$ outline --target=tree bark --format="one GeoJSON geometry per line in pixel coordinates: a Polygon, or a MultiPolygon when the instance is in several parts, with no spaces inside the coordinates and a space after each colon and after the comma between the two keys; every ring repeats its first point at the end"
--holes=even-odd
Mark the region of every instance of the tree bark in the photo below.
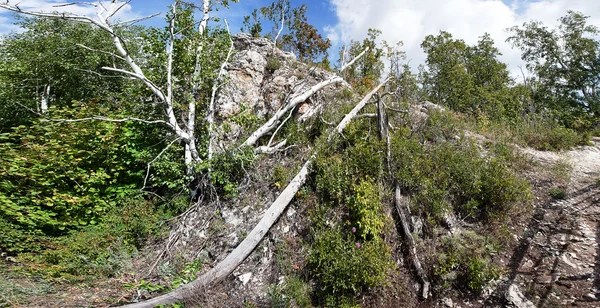
{"type": "MultiPolygon", "coordinates": [[[[210,270],[195,280],[176,289],[168,293],[143,302],[126,305],[121,307],[136,308],[154,307],[158,305],[167,305],[183,301],[189,293],[217,284],[224,279],[236,269],[253,251],[284,211],[295,195],[305,183],[309,171],[316,154],[313,154],[305,163],[301,169],[275,201],[271,204],[258,224],[242,242],[223,260],[210,270]]],[[[347,121],[341,122],[334,131],[330,132],[330,138],[335,134],[342,131],[348,124],[352,118],[347,121]]],[[[352,110],[357,112],[366,105],[363,100],[352,110]]],[[[369,97],[373,95],[374,92],[370,92],[369,97]]],[[[376,88],[378,89],[383,85],[380,85],[376,88]]]]}
{"type": "Polygon", "coordinates": [[[404,235],[408,248],[409,255],[416,272],[423,285],[422,290],[421,296],[425,299],[427,299],[429,295],[430,284],[424,271],[419,260],[416,248],[416,244],[414,239],[411,233],[409,228],[409,224],[404,210],[407,206],[406,202],[404,202],[401,193],[400,187],[396,184],[395,190],[394,201],[401,223],[404,235]]]}
{"type": "Polygon", "coordinates": [[[258,140],[267,133],[276,127],[281,118],[283,118],[290,110],[294,108],[299,104],[305,101],[309,97],[326,86],[331,85],[342,82],[343,80],[342,78],[337,76],[321,82],[315,85],[308,90],[296,96],[287,104],[282,108],[277,111],[269,120],[258,129],[254,132],[248,138],[243,144],[245,146],[254,146],[258,140]]]}

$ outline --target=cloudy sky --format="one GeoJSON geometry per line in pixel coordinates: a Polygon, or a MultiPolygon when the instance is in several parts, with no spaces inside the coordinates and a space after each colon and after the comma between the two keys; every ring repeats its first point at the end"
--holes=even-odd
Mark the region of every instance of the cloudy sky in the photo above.
{"type": "MultiPolygon", "coordinates": [[[[502,60],[508,64],[511,71],[517,77],[521,63],[519,50],[513,50],[505,41],[508,34],[505,29],[532,20],[538,20],[551,27],[557,25],[557,19],[566,14],[567,10],[576,10],[590,16],[590,23],[600,26],[600,0],[375,0],[291,0],[291,6],[308,5],[308,20],[333,41],[334,49],[330,53],[334,58],[338,47],[351,40],[363,40],[369,27],[383,30],[382,38],[389,42],[403,41],[405,50],[413,68],[424,62],[425,57],[420,48],[420,44],[426,35],[439,33],[440,30],[448,31],[456,38],[460,38],[471,44],[475,43],[484,32],[489,32],[503,54],[502,60]]],[[[221,10],[218,14],[228,19],[234,32],[239,31],[242,17],[249,14],[252,9],[270,3],[272,0],[241,0],[239,4],[234,2],[229,10],[221,10]]],[[[165,11],[170,1],[166,0],[153,1],[134,0],[122,11],[120,18],[127,19],[165,11]]],[[[20,7],[38,10],[57,10],[53,5],[65,0],[21,0],[20,7]]],[[[0,11],[0,33],[16,29],[11,24],[11,14],[0,11]]],[[[92,8],[78,6],[68,8],[79,13],[93,13],[92,8]]],[[[162,19],[157,18],[146,23],[152,25],[161,25],[162,19]]]]}

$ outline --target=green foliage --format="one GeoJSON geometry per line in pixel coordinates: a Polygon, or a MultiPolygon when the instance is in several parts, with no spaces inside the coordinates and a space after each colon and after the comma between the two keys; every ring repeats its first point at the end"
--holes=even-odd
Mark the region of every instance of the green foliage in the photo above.
{"type": "MultiPolygon", "coordinates": [[[[437,36],[428,35],[421,45],[427,55],[427,70],[422,70],[421,75],[423,82],[423,87],[430,101],[447,106],[453,110],[473,115],[479,115],[483,114],[494,119],[499,119],[506,115],[503,107],[511,105],[512,96],[509,87],[511,82],[506,65],[498,60],[500,54],[489,34],[484,34],[476,45],[470,47],[462,40],[454,39],[450,33],[443,31],[437,36]]],[[[515,113],[509,108],[510,114],[515,113]]]]}
{"type": "Polygon", "coordinates": [[[184,284],[186,284],[196,279],[198,274],[202,269],[203,263],[202,259],[199,258],[185,264],[183,270],[173,279],[171,288],[174,289],[184,284]]]}
{"type": "Polygon", "coordinates": [[[383,213],[383,207],[380,200],[379,191],[378,187],[370,180],[363,180],[357,185],[353,185],[353,194],[346,203],[350,212],[350,216],[352,219],[352,224],[356,223],[359,235],[364,239],[370,239],[376,241],[380,239],[379,236],[382,232],[385,226],[385,216],[383,213]]]}
{"type": "Polygon", "coordinates": [[[129,268],[131,255],[150,237],[159,235],[160,230],[157,225],[158,221],[163,218],[162,213],[151,204],[138,197],[121,201],[122,206],[115,206],[106,214],[103,222],[97,225],[87,226],[78,231],[74,231],[67,235],[53,239],[41,255],[31,254],[24,254],[19,257],[25,261],[33,263],[30,270],[47,278],[77,280],[102,277],[111,277],[129,268]]]}
{"type": "Polygon", "coordinates": [[[375,29],[368,29],[367,36],[362,42],[352,40],[348,46],[340,48],[340,60],[350,61],[363,52],[366,48],[370,49],[350,67],[343,72],[343,76],[352,85],[356,92],[362,94],[371,91],[379,81],[383,73],[384,66],[383,61],[384,52],[382,48],[378,47],[376,42],[382,31],[375,29]]]}
{"type": "Polygon", "coordinates": [[[516,125],[514,134],[520,138],[521,144],[525,144],[533,148],[540,150],[549,150],[553,151],[566,150],[573,148],[574,146],[587,143],[588,136],[584,135],[581,135],[572,129],[563,126],[547,119],[533,119],[516,125]]]}
{"type": "Polygon", "coordinates": [[[289,0],[275,0],[270,4],[254,10],[250,15],[244,17],[243,26],[241,30],[245,31],[255,37],[259,37],[263,30],[262,22],[269,23],[273,27],[265,36],[274,39],[281,32],[276,43],[276,45],[284,50],[294,52],[300,61],[308,61],[315,62],[320,58],[327,59],[327,51],[331,45],[329,38],[324,38],[313,25],[309,24],[306,15],[308,7],[305,3],[298,7],[292,8],[289,0]],[[284,18],[282,26],[282,16],[284,18]]]}
{"type": "MultiPolygon", "coordinates": [[[[35,121],[30,127],[20,126],[12,132],[0,136],[0,155],[5,158],[0,163],[0,204],[0,215],[10,221],[36,229],[54,232],[85,225],[98,223],[101,217],[116,200],[134,193],[142,181],[143,171],[144,143],[151,142],[140,130],[138,125],[127,123],[116,123],[97,121],[86,121],[74,123],[58,123],[35,121]]],[[[52,110],[52,116],[69,118],[73,115],[83,114],[97,108],[84,105],[75,105],[77,109],[65,110],[52,110]]]]}
{"type": "Polygon", "coordinates": [[[279,59],[272,57],[271,57],[267,59],[267,63],[266,68],[267,72],[272,73],[279,69],[281,66],[279,59]]]}
{"type": "Polygon", "coordinates": [[[549,108],[555,117],[568,127],[575,127],[577,122],[587,122],[587,126],[597,121],[600,110],[600,84],[597,77],[600,73],[600,62],[596,59],[600,58],[600,41],[596,38],[600,31],[596,26],[586,24],[589,17],[577,12],[569,11],[567,15],[560,18],[560,23],[557,29],[549,29],[540,22],[536,21],[525,23],[520,27],[516,26],[511,29],[513,35],[507,40],[523,51],[521,58],[527,62],[527,68],[536,73],[534,96],[539,108],[549,108]]]}
{"type": "Polygon", "coordinates": [[[48,245],[49,240],[45,238],[43,233],[38,230],[33,230],[27,229],[20,225],[8,222],[4,219],[0,218],[0,252],[4,252],[10,255],[14,255],[19,253],[35,251],[39,251],[48,245]]]}
{"type": "Polygon", "coordinates": [[[368,241],[361,243],[357,243],[351,234],[344,235],[339,228],[322,228],[310,231],[314,237],[308,259],[311,274],[319,279],[323,291],[329,294],[352,295],[363,289],[382,285],[385,283],[388,273],[395,265],[391,262],[389,247],[382,241],[368,241]]]}
{"type": "Polygon", "coordinates": [[[243,147],[245,148],[231,150],[215,154],[211,161],[207,160],[196,166],[196,172],[206,171],[210,169],[210,175],[212,183],[218,187],[221,193],[222,193],[229,197],[235,197],[237,194],[237,187],[239,183],[247,173],[246,168],[250,168],[256,159],[254,149],[250,147],[243,147]]]}
{"type": "Polygon", "coordinates": [[[409,138],[405,133],[399,132],[392,140],[392,150],[394,174],[403,188],[414,195],[413,201],[417,204],[422,213],[434,220],[440,220],[447,211],[455,210],[466,216],[489,218],[506,215],[515,204],[528,201],[531,197],[529,186],[526,181],[519,179],[511,169],[511,156],[505,154],[495,157],[481,157],[475,144],[461,140],[456,142],[440,141],[427,145],[420,143],[419,139],[428,136],[429,129],[425,128],[422,135],[409,138]]]}
{"type": "Polygon", "coordinates": [[[362,135],[367,128],[362,124],[351,123],[347,128],[344,141],[335,141],[327,146],[328,148],[321,150],[317,156],[313,168],[315,175],[316,188],[324,200],[328,201],[332,201],[337,204],[343,204],[346,200],[346,196],[352,195],[353,184],[358,184],[360,180],[365,178],[378,179],[382,173],[383,163],[383,153],[380,151],[382,144],[373,138],[362,138],[362,135]],[[341,155],[334,152],[338,147],[345,150],[341,155]]]}
{"type": "Polygon", "coordinates": [[[288,277],[283,284],[272,286],[268,292],[268,296],[271,302],[271,307],[276,308],[286,308],[290,307],[307,308],[311,307],[310,290],[309,284],[296,276],[286,276],[288,277]]]}
{"type": "MultiPolygon", "coordinates": [[[[22,15],[15,15],[18,26],[25,31],[5,35],[0,42],[0,103],[0,132],[5,131],[14,126],[24,125],[36,116],[30,109],[41,113],[40,99],[45,96],[50,106],[67,107],[74,101],[94,100],[106,105],[111,105],[118,101],[127,87],[132,87],[133,83],[125,78],[105,78],[87,71],[100,71],[101,67],[114,65],[115,60],[112,56],[99,52],[91,52],[79,46],[79,44],[98,50],[106,50],[106,46],[111,46],[111,38],[106,32],[89,24],[54,18],[23,17],[22,15]]],[[[119,35],[125,38],[137,35],[139,27],[118,28],[119,35]]],[[[137,55],[138,42],[134,41],[128,45],[133,57],[137,55]]],[[[113,72],[103,71],[101,75],[114,76],[113,72]]]]}
{"type": "Polygon", "coordinates": [[[565,190],[559,187],[552,187],[549,192],[550,196],[554,199],[565,199],[567,195],[565,190]]]}
{"type": "Polygon", "coordinates": [[[454,284],[459,287],[466,286],[470,291],[479,292],[492,280],[498,278],[501,272],[499,268],[491,262],[491,254],[496,252],[495,245],[487,238],[482,237],[471,231],[464,231],[459,234],[451,236],[447,236],[442,239],[441,247],[442,251],[438,257],[438,263],[435,269],[435,276],[443,285],[447,286],[454,284]]]}

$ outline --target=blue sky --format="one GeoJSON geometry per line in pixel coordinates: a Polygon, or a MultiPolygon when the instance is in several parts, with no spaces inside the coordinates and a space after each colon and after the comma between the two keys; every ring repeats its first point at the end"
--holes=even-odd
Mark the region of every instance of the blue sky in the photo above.
{"type": "MultiPolygon", "coordinates": [[[[418,65],[424,63],[425,57],[419,45],[427,34],[437,34],[441,30],[450,32],[454,37],[463,39],[470,44],[476,43],[479,37],[487,31],[495,41],[496,45],[503,54],[501,60],[508,64],[512,74],[516,77],[521,76],[519,66],[523,66],[519,51],[513,49],[505,41],[508,36],[506,29],[534,19],[542,22],[550,27],[556,26],[558,18],[566,14],[569,9],[579,11],[591,17],[590,23],[600,26],[600,0],[309,0],[305,1],[290,0],[292,6],[296,7],[306,3],[308,7],[307,15],[309,23],[313,24],[323,35],[331,39],[333,44],[330,56],[334,58],[340,45],[353,40],[363,40],[369,28],[381,29],[383,33],[380,38],[392,43],[403,41],[402,50],[406,52],[407,60],[415,71],[418,65]]],[[[249,14],[253,9],[269,4],[273,0],[240,0],[240,3],[231,3],[230,8],[214,13],[220,17],[226,17],[234,33],[239,31],[244,16],[249,14]]],[[[126,19],[166,11],[171,0],[146,1],[141,0],[132,0],[120,17],[126,19]]],[[[20,0],[20,7],[35,10],[54,10],[53,5],[66,2],[68,0],[20,0]]],[[[10,23],[10,14],[0,10],[0,33],[16,30],[10,23]]],[[[78,6],[68,8],[82,14],[92,14],[91,8],[78,6]]],[[[164,24],[163,19],[158,17],[145,23],[152,25],[159,26],[164,24]]]]}

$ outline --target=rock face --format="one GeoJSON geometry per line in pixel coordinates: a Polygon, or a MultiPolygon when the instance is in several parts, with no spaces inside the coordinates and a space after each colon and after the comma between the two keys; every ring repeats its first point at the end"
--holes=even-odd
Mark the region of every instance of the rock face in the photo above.
{"type": "MultiPolygon", "coordinates": [[[[243,32],[232,37],[234,43],[235,53],[225,70],[227,78],[217,98],[215,108],[217,122],[220,126],[219,142],[229,143],[238,139],[241,134],[241,122],[252,120],[262,123],[282,106],[286,98],[293,94],[298,93],[321,81],[336,76],[332,73],[316,68],[312,68],[305,64],[296,61],[296,56],[292,53],[283,51],[275,47],[271,40],[263,38],[255,38],[243,32]],[[221,125],[227,121],[227,126],[221,125]]],[[[310,109],[305,105],[298,108],[297,113],[310,109]]],[[[313,103],[310,98],[306,104],[313,103]]],[[[327,87],[324,91],[333,90],[327,87]]]]}

